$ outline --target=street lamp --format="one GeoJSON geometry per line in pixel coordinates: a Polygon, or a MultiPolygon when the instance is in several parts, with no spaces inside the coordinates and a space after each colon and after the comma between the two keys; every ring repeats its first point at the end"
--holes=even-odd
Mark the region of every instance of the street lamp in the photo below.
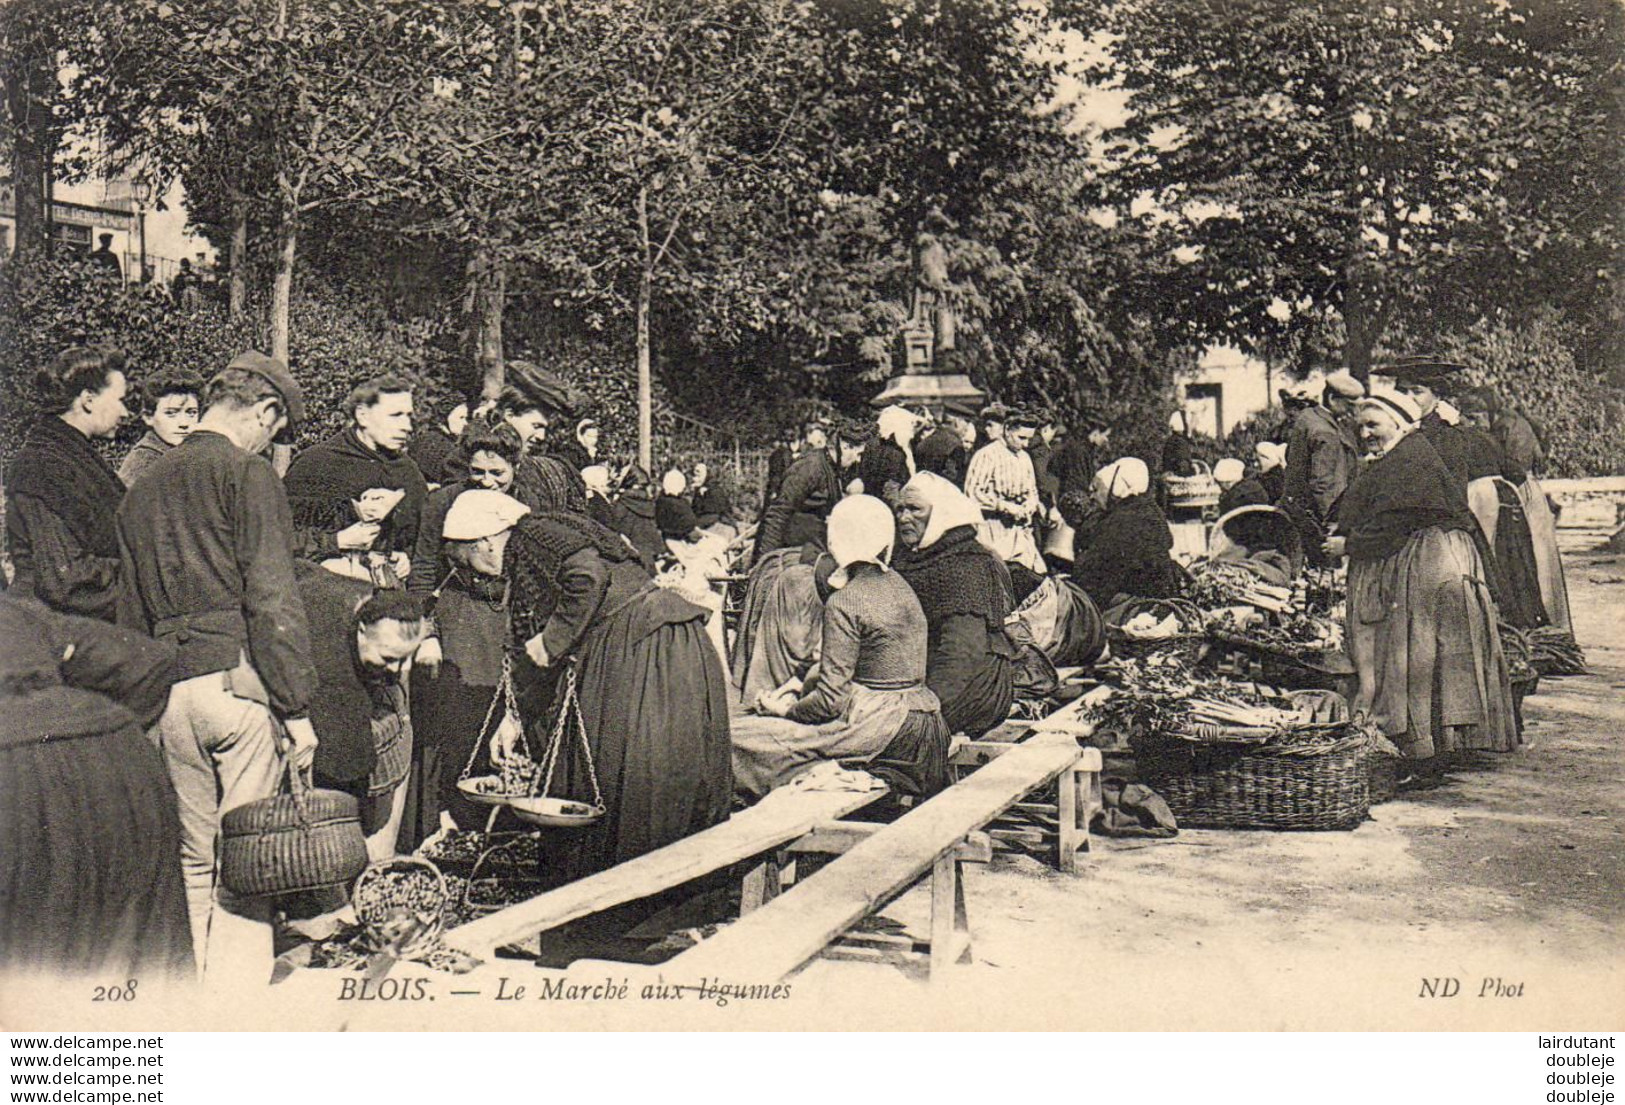
{"type": "Polygon", "coordinates": [[[132,183],[132,196],[137,206],[139,242],[139,282],[146,283],[148,278],[146,231],[146,209],[154,197],[154,191],[150,182],[143,179],[132,183]]]}

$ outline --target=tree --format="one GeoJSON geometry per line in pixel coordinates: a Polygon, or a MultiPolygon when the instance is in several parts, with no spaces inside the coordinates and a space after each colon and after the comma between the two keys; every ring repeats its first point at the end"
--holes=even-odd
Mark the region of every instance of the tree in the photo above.
{"type": "Polygon", "coordinates": [[[1606,134],[1609,86],[1616,88],[1621,13],[1601,0],[1484,4],[1471,0],[1394,0],[1386,5],[1346,2],[1304,6],[1277,0],[1194,0],[1177,5],[1131,2],[1108,9],[1099,28],[1119,36],[1094,77],[1129,90],[1132,117],[1102,148],[1117,168],[1104,176],[1120,217],[1138,222],[1162,254],[1159,320],[1199,341],[1228,340],[1252,352],[1273,335],[1340,329],[1345,365],[1363,377],[1384,334],[1403,332],[1427,342],[1503,300],[1509,282],[1497,274],[1563,262],[1616,237],[1617,203],[1605,214],[1595,200],[1617,186],[1617,152],[1612,177],[1599,174],[1598,156],[1576,157],[1606,134]]]}

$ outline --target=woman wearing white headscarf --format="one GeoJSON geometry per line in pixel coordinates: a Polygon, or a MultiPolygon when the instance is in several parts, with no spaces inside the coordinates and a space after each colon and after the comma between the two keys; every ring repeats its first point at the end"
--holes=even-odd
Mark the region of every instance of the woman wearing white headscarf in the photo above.
{"type": "Polygon", "coordinates": [[[1272,504],[1277,503],[1283,495],[1285,487],[1285,472],[1286,446],[1280,443],[1270,442],[1259,442],[1255,447],[1259,473],[1258,478],[1272,504]]]}
{"type": "Polygon", "coordinates": [[[1126,456],[1099,470],[1095,477],[1094,495],[1105,513],[1094,529],[1091,543],[1075,558],[1073,578],[1103,612],[1126,598],[1166,598],[1178,593],[1177,567],[1170,556],[1173,544],[1168,523],[1149,493],[1150,475],[1144,460],[1126,456]]]}
{"type": "Polygon", "coordinates": [[[895,538],[893,515],[882,501],[866,494],[845,497],[829,515],[829,550],[837,565],[828,585],[834,589],[825,606],[819,666],[803,689],[792,685],[761,697],[752,705],[766,717],[738,719],[732,732],[735,784],[742,794],[758,798],[823,760],[855,761],[902,792],[927,796],[944,786],[949,735],[937,698],[925,684],[928,626],[919,601],[907,583],[888,566],[895,538]]]}
{"type": "MultiPolygon", "coordinates": [[[[557,870],[579,878],[667,845],[726,819],[730,798],[728,694],[723,666],[703,627],[709,612],[653,582],[620,536],[581,515],[562,512],[535,514],[498,490],[463,491],[447,514],[443,532],[451,559],[462,568],[506,583],[513,680],[534,749],[545,749],[550,731],[553,673],[573,663],[577,697],[592,765],[566,742],[560,764],[567,795],[589,797],[594,777],[600,784],[608,815],[591,827],[574,830],[557,870]]],[[[517,736],[505,726],[493,739],[493,760],[505,759],[517,736]]]]}
{"type": "Polygon", "coordinates": [[[929,628],[926,683],[941,702],[943,717],[950,730],[976,739],[1008,718],[1014,698],[1014,664],[1019,651],[1006,633],[1005,622],[1016,604],[1008,567],[976,539],[982,513],[967,496],[947,480],[931,472],[919,472],[904,486],[898,510],[898,530],[905,550],[896,567],[920,600],[929,628]]]}
{"type": "Polygon", "coordinates": [[[1484,582],[1485,570],[1474,536],[1476,525],[1461,484],[1425,433],[1417,432],[1422,411],[1408,395],[1377,389],[1356,404],[1357,431],[1371,461],[1349,487],[1338,509],[1338,535],[1327,540],[1324,550],[1330,557],[1349,556],[1346,641],[1360,681],[1353,709],[1364,714],[1411,759],[1425,760],[1460,749],[1510,751],[1519,743],[1507,669],[1498,636],[1496,608],[1484,582]]]}

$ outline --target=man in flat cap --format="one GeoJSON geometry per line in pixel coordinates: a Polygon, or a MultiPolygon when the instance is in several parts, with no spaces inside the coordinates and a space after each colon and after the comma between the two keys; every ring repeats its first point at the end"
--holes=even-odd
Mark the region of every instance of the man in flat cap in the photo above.
{"type": "Polygon", "coordinates": [[[1022,407],[1008,412],[1001,412],[1001,435],[978,450],[971,460],[965,478],[965,493],[982,509],[984,517],[980,534],[982,542],[1007,562],[1019,564],[1040,576],[1048,570],[1040,554],[1034,527],[1042,505],[1033,463],[1027,450],[1035,433],[1038,416],[1022,407]]]}
{"type": "Polygon", "coordinates": [[[977,410],[968,400],[950,399],[944,403],[941,420],[936,427],[923,435],[913,448],[917,469],[936,473],[957,486],[962,486],[969,457],[969,446],[975,442],[975,426],[973,421],[977,410]]]}
{"type": "Polygon", "coordinates": [[[1323,402],[1316,402],[1315,386],[1306,384],[1282,391],[1283,404],[1290,413],[1281,506],[1298,526],[1311,562],[1318,565],[1324,561],[1323,545],[1330,522],[1335,518],[1336,507],[1356,471],[1359,451],[1324,398],[1331,395],[1330,404],[1348,404],[1341,393],[1325,385],[1319,388],[1323,402]]]}
{"type": "Polygon", "coordinates": [[[250,350],[236,358],[204,386],[202,417],[189,436],[155,461],[125,496],[117,515],[122,570],[119,622],[177,646],[177,679],[155,731],[178,801],[182,827],[181,862],[198,964],[206,982],[265,984],[273,966],[270,906],[263,900],[237,900],[219,885],[215,853],[221,815],[233,808],[276,793],[284,768],[279,733],[286,732],[294,764],[309,769],[318,744],[308,713],[316,683],[305,611],[294,579],[294,524],[282,482],[261,453],[303,418],[303,395],[283,361],[250,350]]]}

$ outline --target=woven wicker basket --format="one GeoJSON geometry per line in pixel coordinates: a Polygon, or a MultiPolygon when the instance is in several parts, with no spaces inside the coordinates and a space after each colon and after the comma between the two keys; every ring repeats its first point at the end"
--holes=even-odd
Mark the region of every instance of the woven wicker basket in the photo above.
{"type": "Polygon", "coordinates": [[[1352,664],[1343,652],[1297,654],[1266,645],[1227,630],[1212,629],[1207,632],[1212,645],[1205,658],[1208,665],[1225,674],[1290,689],[1320,689],[1349,695],[1357,684],[1357,675],[1352,664]]]}
{"type": "Polygon", "coordinates": [[[1203,508],[1217,505],[1221,495],[1220,489],[1207,464],[1198,460],[1193,463],[1197,471],[1191,476],[1167,475],[1163,477],[1167,491],[1167,503],[1170,508],[1187,509],[1203,508]]]}
{"type": "Polygon", "coordinates": [[[1203,621],[1202,613],[1195,605],[1184,599],[1137,599],[1122,603],[1108,611],[1106,631],[1112,654],[1117,657],[1136,659],[1156,654],[1173,654],[1186,663],[1194,663],[1207,645],[1207,635],[1201,628],[1203,621]],[[1143,612],[1161,620],[1172,614],[1178,618],[1183,631],[1167,637],[1139,637],[1126,632],[1122,626],[1143,612]]]}
{"type": "Polygon", "coordinates": [[[1346,725],[1330,732],[1320,727],[1313,739],[1244,744],[1193,741],[1158,733],[1136,733],[1132,745],[1139,777],[1165,799],[1182,826],[1211,828],[1297,830],[1346,830],[1356,828],[1368,815],[1370,739],[1364,733],[1346,725]]]}
{"type": "Polygon", "coordinates": [[[405,781],[409,773],[413,747],[414,736],[410,718],[403,716],[400,724],[383,741],[377,749],[374,765],[369,775],[368,796],[375,798],[391,794],[405,781]]]}
{"type": "Polygon", "coordinates": [[[227,890],[242,897],[270,897],[347,885],[367,867],[368,859],[356,798],[341,792],[311,787],[290,763],[288,767],[289,792],[244,804],[225,813],[221,819],[220,880],[227,890]]]}

